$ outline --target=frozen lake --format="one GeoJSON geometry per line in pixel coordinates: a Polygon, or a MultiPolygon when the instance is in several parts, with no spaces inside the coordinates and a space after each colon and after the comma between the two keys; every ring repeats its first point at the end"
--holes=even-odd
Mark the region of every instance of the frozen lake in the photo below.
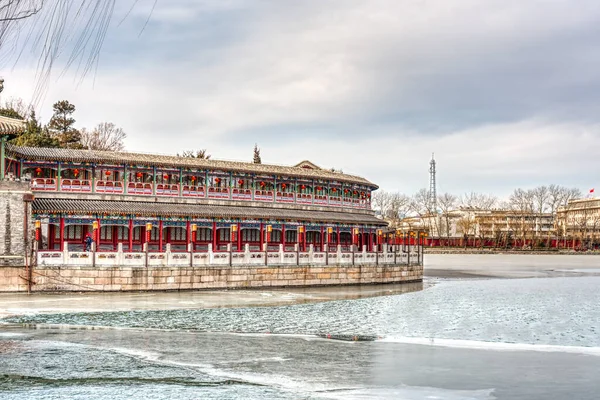
{"type": "Polygon", "coordinates": [[[4,319],[7,324],[0,328],[0,397],[4,399],[116,398],[141,399],[253,398],[288,399],[433,399],[533,399],[597,399],[599,386],[596,379],[600,371],[600,293],[599,258],[592,256],[481,256],[431,255],[426,258],[427,276],[424,289],[387,287],[339,288],[312,290],[209,293],[170,293],[147,297],[139,306],[128,307],[125,295],[91,297],[72,295],[33,296],[0,306],[4,310],[27,312],[23,316],[4,319]],[[355,342],[325,339],[329,334],[333,337],[375,339],[355,342]],[[57,303],[56,310],[69,312],[52,313],[51,299],[57,303]],[[25,328],[22,324],[35,324],[36,328],[25,328]],[[235,301],[236,293],[244,300],[235,301]]]}

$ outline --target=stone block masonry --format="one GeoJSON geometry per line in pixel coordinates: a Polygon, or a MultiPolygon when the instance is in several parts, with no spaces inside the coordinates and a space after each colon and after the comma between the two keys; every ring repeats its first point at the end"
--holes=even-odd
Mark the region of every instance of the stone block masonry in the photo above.
{"type": "MultiPolygon", "coordinates": [[[[420,282],[423,277],[423,267],[419,265],[389,265],[321,266],[266,266],[204,267],[131,267],[123,266],[73,267],[47,266],[34,268],[32,292],[113,291],[156,291],[218,289],[234,289],[346,285],[396,283],[420,282]]],[[[24,268],[6,267],[0,269],[0,292],[23,292],[27,290],[24,268]]]]}
{"type": "Polygon", "coordinates": [[[29,188],[29,184],[24,182],[4,181],[0,181],[0,267],[5,266],[21,266],[25,265],[25,257],[33,232],[33,225],[31,215],[31,204],[26,200],[32,200],[33,196],[29,188]],[[25,232],[26,228],[28,234],[26,239],[25,232]]]}

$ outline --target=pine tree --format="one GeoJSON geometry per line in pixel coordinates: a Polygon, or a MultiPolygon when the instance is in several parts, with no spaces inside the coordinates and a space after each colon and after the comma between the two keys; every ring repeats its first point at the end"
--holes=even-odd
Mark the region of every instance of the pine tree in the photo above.
{"type": "Polygon", "coordinates": [[[75,110],[75,106],[66,100],[57,102],[53,106],[54,114],[50,120],[48,126],[49,130],[53,138],[57,139],[61,147],[65,148],[80,149],[85,147],[80,143],[81,139],[81,135],[79,131],[73,127],[75,120],[72,116],[75,110]]]}
{"type": "Polygon", "coordinates": [[[42,128],[36,117],[34,109],[32,110],[26,124],[25,132],[14,139],[11,143],[19,146],[32,147],[61,147],[57,139],[52,137],[46,128],[42,128]]]}
{"type": "Polygon", "coordinates": [[[260,150],[255,142],[254,150],[253,163],[260,164],[262,163],[260,155],[260,150]]]}

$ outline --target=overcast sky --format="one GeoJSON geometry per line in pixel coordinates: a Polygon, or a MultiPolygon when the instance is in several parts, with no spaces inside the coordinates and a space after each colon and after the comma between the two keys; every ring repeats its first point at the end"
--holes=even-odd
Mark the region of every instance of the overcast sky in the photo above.
{"type": "MultiPolygon", "coordinates": [[[[214,158],[251,161],[254,142],[258,143],[264,163],[295,164],[305,158],[323,167],[333,167],[368,178],[384,189],[411,194],[428,185],[429,160],[433,151],[438,164],[438,192],[462,193],[472,191],[506,196],[515,188],[554,183],[577,187],[586,192],[598,184],[600,139],[600,3],[596,0],[364,0],[315,1],[273,0],[159,0],[142,35],[153,1],[140,1],[126,19],[118,25],[133,0],[120,1],[96,71],[80,82],[76,67],[63,71],[59,62],[43,102],[36,107],[44,122],[51,116],[51,103],[65,98],[76,105],[77,127],[92,127],[103,120],[113,122],[127,131],[127,150],[173,154],[181,150],[206,148],[214,158]]],[[[12,69],[1,66],[6,81],[2,101],[16,95],[29,101],[34,93],[35,61],[24,58],[12,69]]]]}

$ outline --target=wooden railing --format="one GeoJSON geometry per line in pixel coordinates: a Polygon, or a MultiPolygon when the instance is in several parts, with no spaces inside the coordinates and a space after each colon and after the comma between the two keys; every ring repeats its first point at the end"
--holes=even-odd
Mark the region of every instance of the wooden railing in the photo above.
{"type": "Polygon", "coordinates": [[[117,181],[97,181],[96,184],[95,191],[98,193],[111,193],[120,194],[124,193],[123,182],[117,181]]]}
{"type": "MultiPolygon", "coordinates": [[[[180,186],[176,184],[157,184],[137,182],[128,182],[125,188],[122,181],[109,181],[99,180],[94,183],[95,192],[101,194],[123,194],[149,196],[180,197],[223,199],[266,202],[331,206],[361,209],[370,209],[370,199],[344,198],[338,196],[316,195],[311,194],[268,190],[258,190],[239,188],[223,188],[186,185],[180,186]]],[[[62,179],[60,183],[60,191],[66,192],[85,193],[92,193],[92,184],[90,180],[68,179],[62,179]]],[[[57,178],[34,178],[31,182],[31,190],[36,191],[57,191],[57,178]]]]}

